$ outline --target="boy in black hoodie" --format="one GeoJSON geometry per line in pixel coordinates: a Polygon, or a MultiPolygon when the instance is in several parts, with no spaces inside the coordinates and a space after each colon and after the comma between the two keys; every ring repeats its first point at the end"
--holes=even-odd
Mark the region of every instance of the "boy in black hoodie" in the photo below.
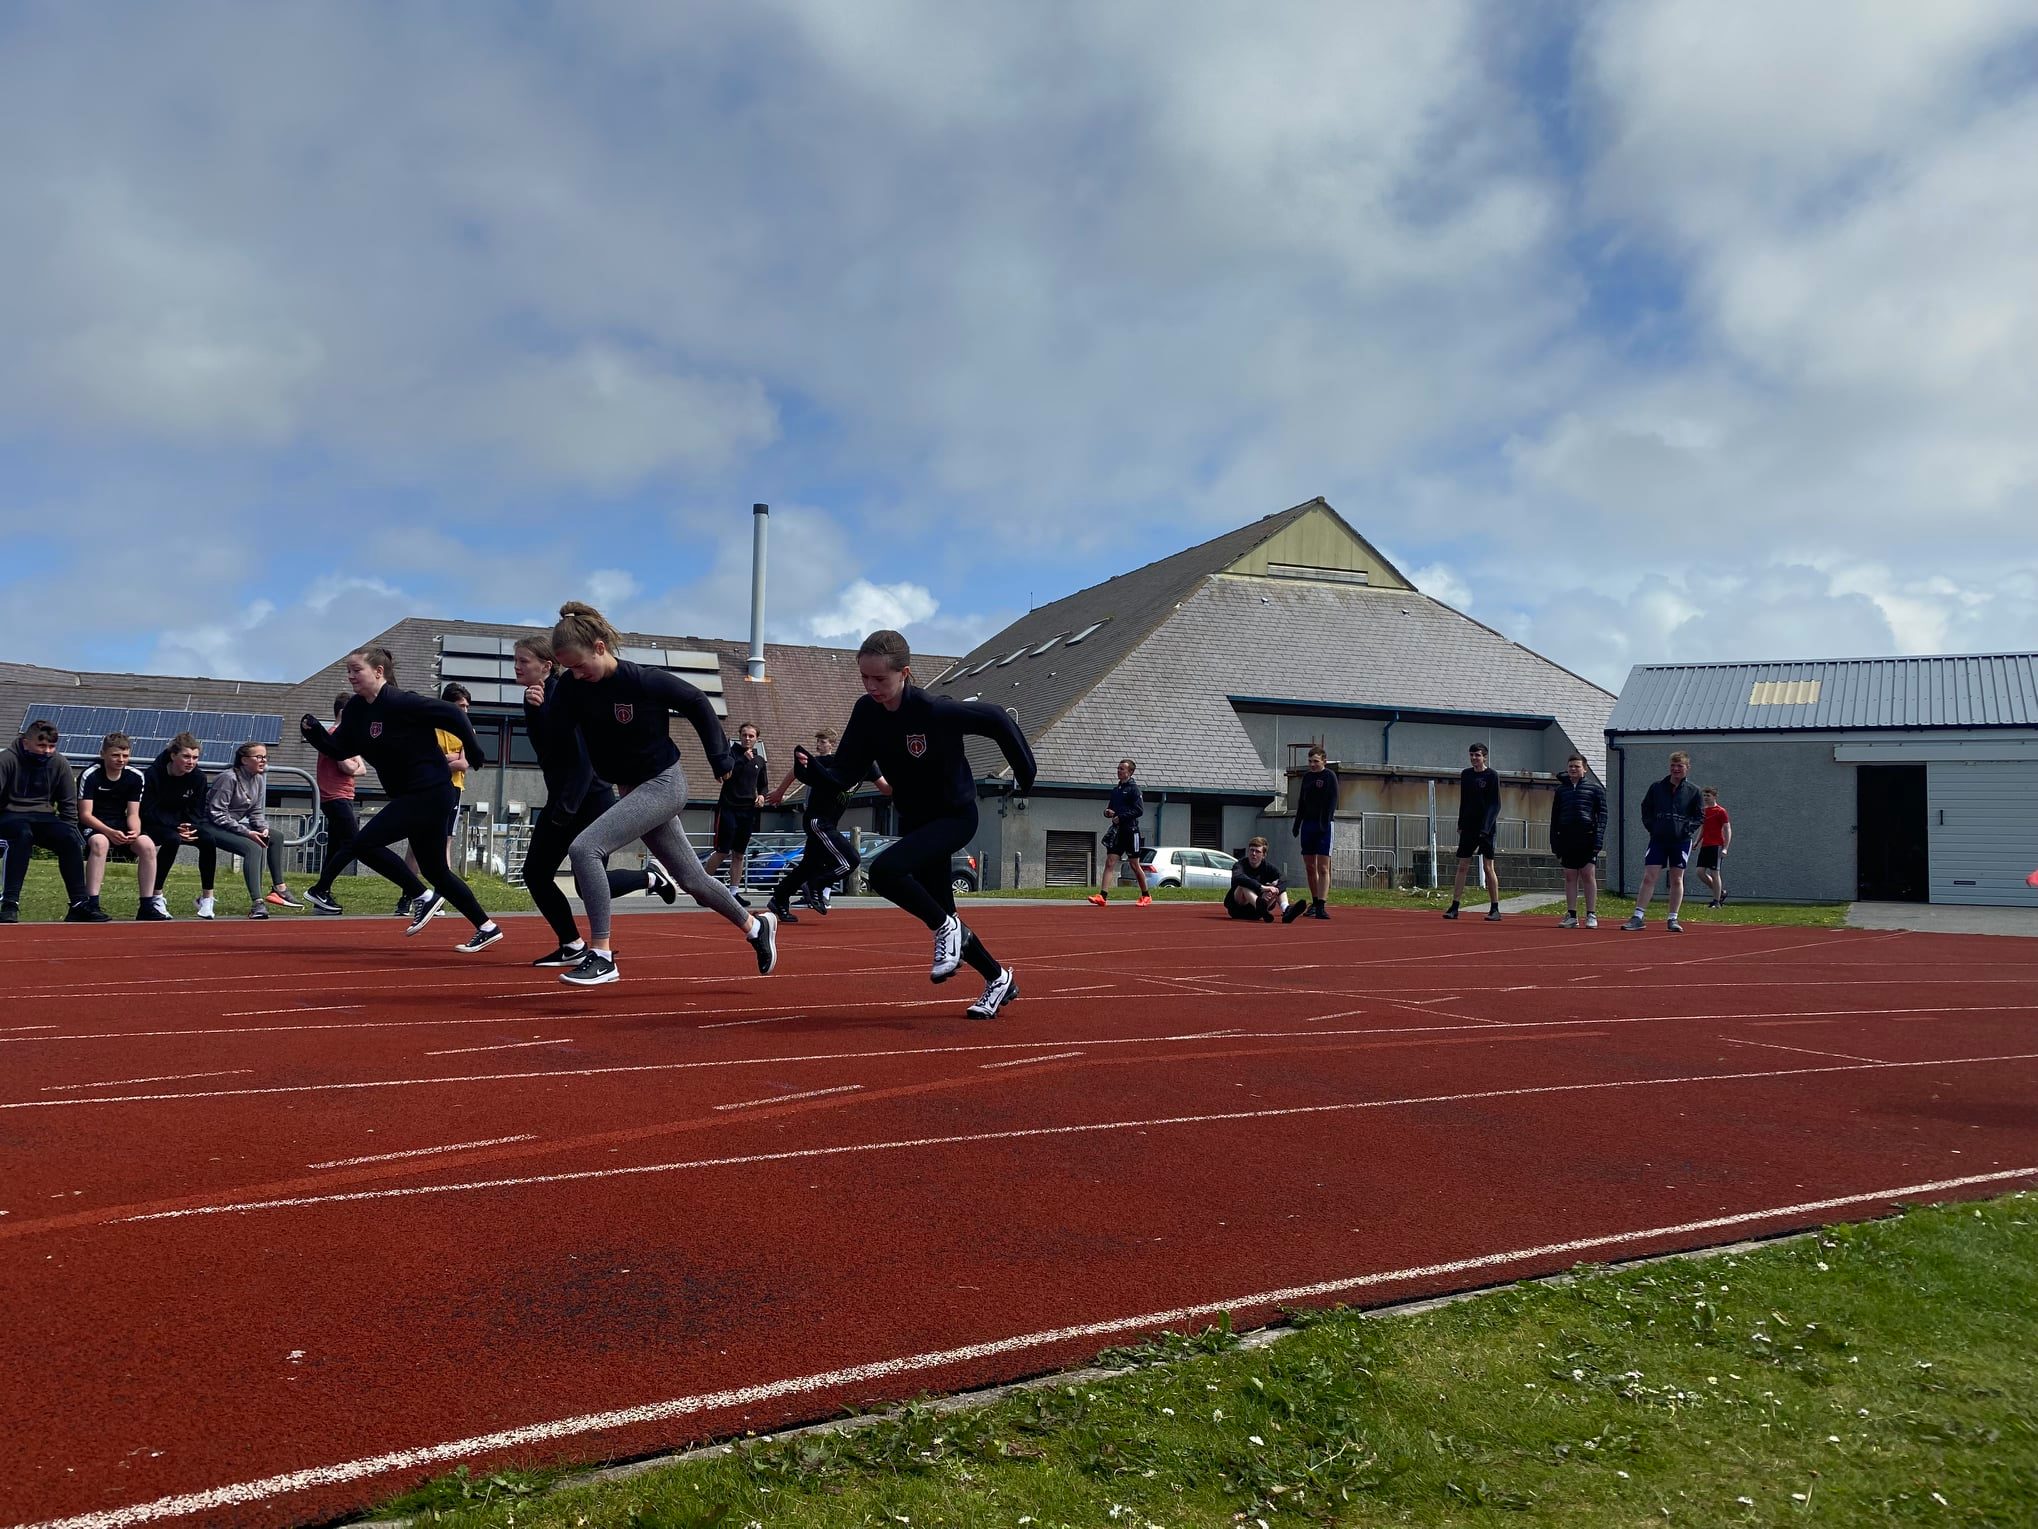
{"type": "Polygon", "coordinates": [[[1642,930],[1659,871],[1666,873],[1668,906],[1667,930],[1676,934],[1683,931],[1678,917],[1684,894],[1684,872],[1693,838],[1702,825],[1704,809],[1700,791],[1688,781],[1689,756],[1683,751],[1675,751],[1669,756],[1668,775],[1648,788],[1641,805],[1641,817],[1649,838],[1644,870],[1633,913],[1622,927],[1626,931],[1642,930]]]}
{"type": "Polygon", "coordinates": [[[4,890],[0,890],[0,924],[19,920],[19,898],[34,847],[47,847],[56,855],[69,902],[68,922],[106,922],[109,918],[86,897],[83,843],[79,833],[76,777],[69,763],[57,751],[60,730],[48,720],[34,720],[10,748],[0,752],[0,842],[6,845],[4,890]]]}

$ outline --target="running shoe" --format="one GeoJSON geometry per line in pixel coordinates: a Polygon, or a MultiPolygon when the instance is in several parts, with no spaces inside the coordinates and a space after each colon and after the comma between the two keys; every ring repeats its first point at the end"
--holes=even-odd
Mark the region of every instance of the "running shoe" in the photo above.
{"type": "Polygon", "coordinates": [[[1458,905],[1454,904],[1444,911],[1442,917],[1447,920],[1457,920],[1459,917],[1459,909],[1458,905]]]}
{"type": "Polygon", "coordinates": [[[202,920],[212,920],[215,915],[215,897],[211,894],[205,894],[195,899],[196,916],[202,920]]]}
{"type": "Polygon", "coordinates": [[[1574,929],[1579,927],[1579,916],[1574,912],[1568,912],[1560,921],[1558,927],[1562,929],[1574,929]]]}
{"type": "Polygon", "coordinates": [[[1496,905],[1490,907],[1487,915],[1485,915],[1485,921],[1492,922],[1497,922],[1502,921],[1503,916],[1501,909],[1496,905]]]}
{"type": "Polygon", "coordinates": [[[400,896],[396,903],[393,911],[396,917],[409,918],[412,908],[412,898],[405,896],[400,896]]]}
{"type": "Polygon", "coordinates": [[[752,905],[744,890],[732,888],[732,894],[738,905],[746,909],[750,909],[752,905]]]}
{"type": "Polygon", "coordinates": [[[772,898],[767,903],[767,908],[780,924],[796,924],[800,921],[797,916],[792,913],[786,904],[777,898],[772,898]]]}
{"type": "Polygon", "coordinates": [[[959,917],[950,913],[934,933],[934,953],[930,976],[934,984],[944,982],[954,975],[960,963],[964,936],[959,917]]]}
{"type": "Polygon", "coordinates": [[[270,905],[293,909],[301,909],[305,903],[292,896],[286,889],[278,888],[270,891],[263,900],[270,905]]]}
{"type": "Polygon", "coordinates": [[[137,921],[151,922],[158,921],[173,921],[172,915],[161,905],[162,899],[151,897],[140,899],[136,916],[137,921]]]}
{"type": "Polygon", "coordinates": [[[755,952],[760,975],[770,975],[775,968],[777,958],[776,941],[777,918],[771,911],[767,910],[756,915],[757,931],[748,938],[755,952]]]}
{"type": "Polygon", "coordinates": [[[1015,974],[1010,968],[1001,968],[999,975],[988,983],[984,995],[966,1010],[968,1018],[984,1020],[994,1018],[1005,1005],[1019,996],[1015,974]]]}
{"type": "Polygon", "coordinates": [[[556,969],[577,967],[588,952],[584,943],[577,942],[571,946],[562,945],[550,953],[535,960],[531,963],[534,968],[556,969]]]}
{"type": "Polygon", "coordinates": [[[658,896],[668,905],[672,905],[676,902],[677,886],[673,880],[655,860],[647,859],[645,867],[648,880],[648,890],[658,896]]]}
{"type": "Polygon", "coordinates": [[[266,908],[261,902],[257,902],[250,908],[247,918],[254,920],[267,920],[271,916],[266,908]]]}
{"type": "Polygon", "coordinates": [[[584,952],[578,964],[572,970],[562,972],[560,981],[579,986],[589,986],[606,984],[618,980],[619,974],[615,960],[589,949],[584,952]]]}
{"type": "Polygon", "coordinates": [[[469,939],[455,947],[456,951],[463,953],[476,953],[505,938],[505,933],[500,926],[490,922],[477,929],[469,939]]]}
{"type": "Polygon", "coordinates": [[[1315,919],[1328,921],[1329,917],[1327,909],[1327,904],[1319,902],[1313,906],[1309,916],[1315,919]]]}
{"type": "Polygon", "coordinates": [[[112,918],[90,900],[73,903],[66,915],[65,921],[71,923],[97,923],[110,922],[112,918]]]}
{"type": "Polygon", "coordinates": [[[1147,894],[1142,894],[1135,902],[1135,906],[1142,907],[1151,905],[1153,900],[1151,896],[1147,894]]]}
{"type": "Polygon", "coordinates": [[[1684,932],[1681,924],[1678,919],[1672,918],[1667,920],[1666,925],[1666,930],[1671,933],[1680,933],[1684,932]]]}
{"type": "Polygon", "coordinates": [[[1639,931],[1645,927],[1645,918],[1639,911],[1630,916],[1628,920],[1620,926],[1623,931],[1639,931]]]}
{"type": "Polygon", "coordinates": [[[423,930],[433,917],[443,910],[444,897],[435,891],[430,891],[413,901],[411,919],[405,932],[407,936],[415,936],[423,930]]]}
{"type": "Polygon", "coordinates": [[[1306,914],[1309,906],[1306,902],[1298,900],[1290,903],[1281,916],[1281,921],[1285,924],[1291,924],[1306,914]]]}
{"type": "Polygon", "coordinates": [[[1584,927],[1589,930],[1596,929],[1600,926],[1596,914],[1589,913],[1585,916],[1584,923],[1584,927]]]}
{"type": "Polygon", "coordinates": [[[1091,904],[1100,907],[1108,906],[1108,898],[1102,893],[1098,893],[1087,896],[1086,901],[1091,904]]]}
{"type": "Polygon", "coordinates": [[[323,893],[315,887],[308,890],[304,896],[304,901],[317,913],[323,915],[341,915],[345,910],[330,893],[323,893]]]}
{"type": "Polygon", "coordinates": [[[810,887],[803,892],[800,900],[801,906],[825,917],[829,911],[827,900],[823,894],[810,887]]]}
{"type": "Polygon", "coordinates": [[[13,924],[19,922],[19,910],[17,904],[9,903],[0,904],[0,924],[13,924]]]}

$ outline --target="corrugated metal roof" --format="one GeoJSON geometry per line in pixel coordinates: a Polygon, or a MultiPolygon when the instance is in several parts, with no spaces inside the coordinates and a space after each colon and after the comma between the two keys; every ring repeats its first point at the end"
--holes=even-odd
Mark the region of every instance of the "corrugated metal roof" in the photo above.
{"type": "Polygon", "coordinates": [[[1662,733],[1823,730],[1866,728],[2038,727],[2038,653],[1692,665],[1638,665],[1632,669],[1607,726],[1613,732],[1662,733]]]}

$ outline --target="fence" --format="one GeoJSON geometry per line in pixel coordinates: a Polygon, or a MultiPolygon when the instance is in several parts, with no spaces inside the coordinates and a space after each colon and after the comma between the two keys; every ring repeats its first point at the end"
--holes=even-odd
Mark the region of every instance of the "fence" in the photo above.
{"type": "MultiPolygon", "coordinates": [[[[1355,824],[1349,819],[1339,819],[1332,857],[1333,880],[1336,885],[1378,887],[1426,887],[1449,880],[1455,875],[1456,823],[1439,817],[1436,821],[1435,877],[1433,881],[1430,848],[1431,821],[1427,814],[1364,813],[1355,824]]],[[[1494,836],[1495,859],[1504,887],[1523,889],[1562,885],[1562,873],[1551,852],[1547,820],[1499,819],[1494,836]]]]}

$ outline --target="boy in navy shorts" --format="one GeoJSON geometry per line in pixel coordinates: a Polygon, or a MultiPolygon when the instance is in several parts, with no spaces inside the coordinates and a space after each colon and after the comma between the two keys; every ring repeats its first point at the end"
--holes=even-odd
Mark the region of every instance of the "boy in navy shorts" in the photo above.
{"type": "Polygon", "coordinates": [[[1143,814],[1143,796],[1134,775],[1137,764],[1132,758],[1123,758],[1117,764],[1117,785],[1112,789],[1105,813],[1109,823],[1104,840],[1106,856],[1104,872],[1099,892],[1086,899],[1096,906],[1105,906],[1121,859],[1133,870],[1140,892],[1135,906],[1148,906],[1152,902],[1144,865],[1140,857],[1143,846],[1140,825],[1143,814]]]}
{"type": "Polygon", "coordinates": [[[1682,933],[1679,917],[1684,893],[1684,874],[1693,838],[1703,822],[1703,805],[1700,793],[1688,780],[1689,757],[1684,751],[1670,754],[1667,777],[1649,786],[1641,805],[1641,817],[1649,838],[1642,879],[1631,918],[1621,928],[1635,932],[1645,927],[1646,911],[1660,871],[1666,877],[1669,933],[1682,933]]]}

